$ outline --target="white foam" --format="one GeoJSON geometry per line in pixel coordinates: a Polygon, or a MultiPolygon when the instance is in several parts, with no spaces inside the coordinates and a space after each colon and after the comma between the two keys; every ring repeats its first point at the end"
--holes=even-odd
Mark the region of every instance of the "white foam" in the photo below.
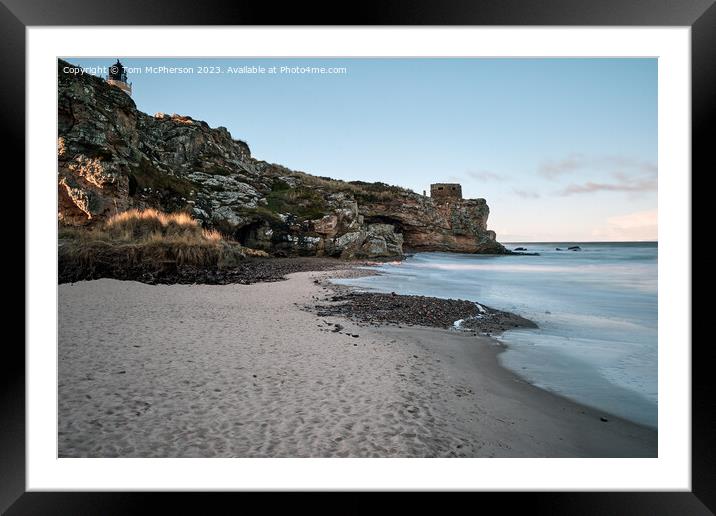
{"type": "MultiPolygon", "coordinates": [[[[419,253],[403,261],[399,267],[387,266],[377,267],[384,275],[349,279],[346,283],[362,287],[370,286],[378,291],[471,300],[477,308],[475,319],[486,317],[490,307],[515,313],[536,321],[539,330],[510,330],[504,335],[509,351],[502,355],[503,363],[517,372],[568,397],[596,406],[630,419],[649,422],[657,417],[657,245],[643,244],[584,244],[583,248],[593,248],[593,254],[555,252],[532,256],[483,256],[440,253],[419,253]]],[[[469,318],[453,323],[453,329],[464,329],[469,318]]]]}

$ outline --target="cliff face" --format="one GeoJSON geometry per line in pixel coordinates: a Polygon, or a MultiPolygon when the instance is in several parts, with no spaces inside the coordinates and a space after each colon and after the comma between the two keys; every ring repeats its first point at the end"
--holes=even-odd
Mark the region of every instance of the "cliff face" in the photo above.
{"type": "Polygon", "coordinates": [[[489,212],[489,207],[484,199],[468,199],[445,202],[438,202],[430,198],[411,193],[389,199],[385,201],[367,203],[360,209],[366,220],[376,220],[392,224],[403,234],[405,248],[414,251],[440,251],[470,253],[501,253],[505,250],[495,239],[495,233],[486,228],[489,212]]]}
{"type": "Polygon", "coordinates": [[[419,251],[431,250],[474,253],[503,253],[505,249],[486,228],[489,209],[484,199],[439,202],[404,189],[380,183],[346,182],[314,176],[252,158],[247,143],[232,138],[226,128],[210,128],[207,123],[184,116],[159,114],[151,116],[138,111],[132,99],[120,90],[91,75],[70,75],[62,72],[67,63],[60,60],[58,66],[58,180],[59,198],[58,215],[61,225],[90,226],[117,212],[132,208],[156,208],[166,212],[189,211],[206,226],[217,229],[246,245],[280,255],[324,255],[351,258],[385,258],[402,256],[404,250],[419,251]]]}

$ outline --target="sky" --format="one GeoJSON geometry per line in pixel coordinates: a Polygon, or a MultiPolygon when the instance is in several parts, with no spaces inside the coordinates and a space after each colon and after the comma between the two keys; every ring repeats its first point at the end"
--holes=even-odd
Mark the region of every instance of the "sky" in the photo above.
{"type": "MultiPolygon", "coordinates": [[[[317,175],[347,180],[381,181],[406,187],[422,194],[434,182],[461,182],[465,198],[486,198],[490,209],[489,228],[495,230],[500,241],[560,241],[657,240],[657,59],[614,59],[358,58],[354,59],[248,58],[141,59],[120,57],[133,85],[133,99],[141,111],[183,114],[229,130],[234,138],[247,141],[254,157],[317,175]],[[294,67],[345,68],[338,73],[295,73],[294,67]],[[182,70],[145,69],[149,66],[186,68],[182,70]]],[[[112,58],[66,58],[69,62],[101,76],[116,59],[112,58]]]]}

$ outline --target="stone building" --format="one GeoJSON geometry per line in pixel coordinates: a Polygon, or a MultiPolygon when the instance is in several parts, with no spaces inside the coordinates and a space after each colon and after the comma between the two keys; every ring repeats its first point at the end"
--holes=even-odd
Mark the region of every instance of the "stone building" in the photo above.
{"type": "Polygon", "coordinates": [[[457,183],[438,183],[430,185],[430,197],[439,200],[458,200],[462,199],[462,194],[461,185],[457,183]]]}
{"type": "Polygon", "coordinates": [[[126,70],[118,59],[117,62],[109,68],[106,82],[111,85],[116,86],[129,95],[132,96],[132,85],[129,81],[128,83],[126,70]]]}

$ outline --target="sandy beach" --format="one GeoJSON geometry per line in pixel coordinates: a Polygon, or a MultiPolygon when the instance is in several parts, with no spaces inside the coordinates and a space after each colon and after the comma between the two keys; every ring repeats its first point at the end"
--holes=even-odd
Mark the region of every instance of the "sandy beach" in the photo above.
{"type": "Polygon", "coordinates": [[[530,385],[498,364],[499,344],[493,339],[453,331],[423,327],[372,326],[336,316],[321,316],[304,308],[331,294],[321,282],[337,272],[296,272],[283,281],[245,285],[151,285],[130,281],[104,279],[59,285],[59,457],[656,457],[658,436],[655,431],[585,407],[530,385]]]}

